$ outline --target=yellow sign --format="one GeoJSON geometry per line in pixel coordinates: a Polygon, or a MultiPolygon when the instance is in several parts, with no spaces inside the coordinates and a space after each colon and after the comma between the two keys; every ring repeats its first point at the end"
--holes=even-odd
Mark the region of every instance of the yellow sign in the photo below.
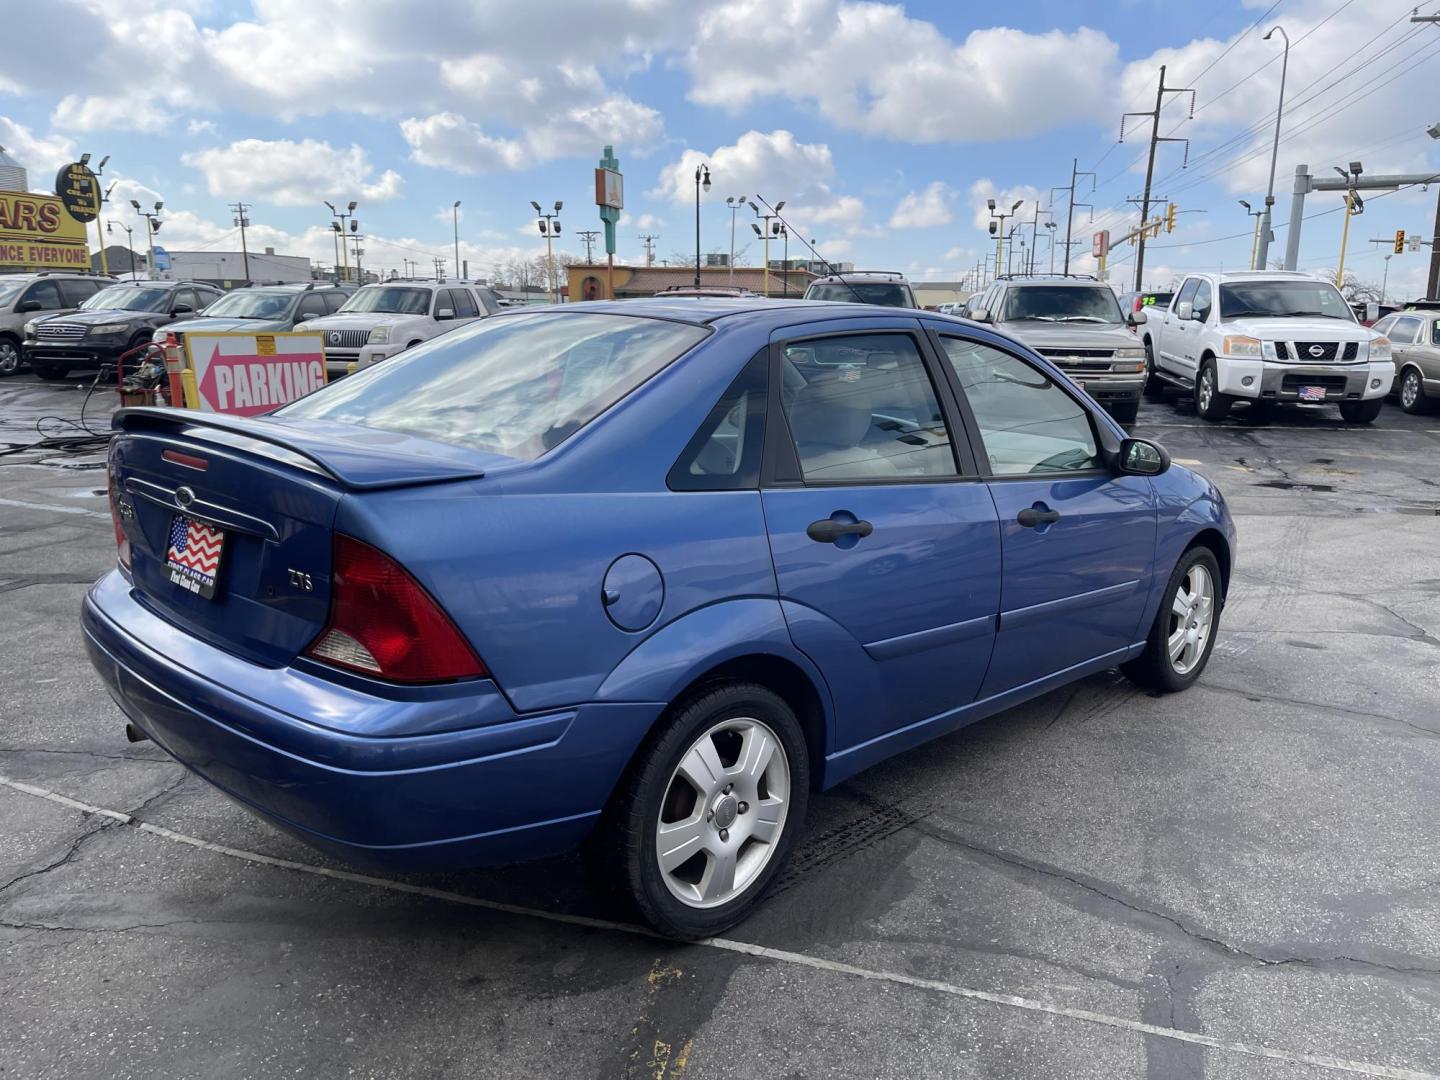
{"type": "Polygon", "coordinates": [[[58,197],[0,190],[0,266],[33,269],[56,269],[89,270],[90,252],[84,225],[71,216],[58,197]]]}

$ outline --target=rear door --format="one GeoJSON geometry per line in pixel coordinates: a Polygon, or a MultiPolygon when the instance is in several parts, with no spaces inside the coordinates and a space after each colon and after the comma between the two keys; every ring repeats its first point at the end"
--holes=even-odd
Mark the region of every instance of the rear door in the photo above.
{"type": "Polygon", "coordinates": [[[1189,347],[1189,339],[1196,333],[1194,321],[1180,318],[1179,310],[1182,303],[1192,303],[1199,284],[1199,278],[1187,278],[1165,316],[1158,349],[1158,357],[1166,362],[1162,365],[1173,372],[1188,374],[1186,363],[1189,347]]]}
{"type": "Polygon", "coordinates": [[[937,338],[993,498],[1001,532],[1004,573],[995,650],[980,696],[1002,693],[1099,658],[1115,658],[1142,635],[1139,624],[1150,583],[1156,536],[1156,498],[1149,478],[1113,475],[1100,456],[1094,416],[1068,388],[1026,357],[957,335],[939,333],[937,338]]]}
{"type": "Polygon", "coordinates": [[[971,702],[988,667],[999,594],[1000,546],[994,506],[961,440],[957,440],[941,404],[949,393],[936,379],[916,320],[868,319],[838,322],[799,338],[778,334],[772,344],[772,391],[763,502],[779,590],[792,638],[827,674],[833,694],[843,702],[835,743],[842,750],[971,702]]]}

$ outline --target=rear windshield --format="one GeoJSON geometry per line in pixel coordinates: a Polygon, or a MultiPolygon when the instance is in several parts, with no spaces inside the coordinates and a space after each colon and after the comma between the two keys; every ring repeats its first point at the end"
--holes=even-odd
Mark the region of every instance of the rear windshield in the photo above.
{"type": "Polygon", "coordinates": [[[1016,321],[1031,320],[1051,322],[1117,323],[1123,322],[1116,295],[1107,287],[1052,286],[1026,286],[1007,290],[1000,321],[1016,321]]]}
{"type": "Polygon", "coordinates": [[[812,285],[806,295],[807,300],[835,301],[899,307],[914,307],[908,287],[902,284],[854,282],[850,283],[829,283],[812,285]]]}
{"type": "Polygon", "coordinates": [[[278,411],[275,415],[336,421],[424,437],[531,461],[567,438],[707,336],[707,329],[689,324],[608,314],[536,312],[492,317],[449,333],[319,391],[278,411]]]}

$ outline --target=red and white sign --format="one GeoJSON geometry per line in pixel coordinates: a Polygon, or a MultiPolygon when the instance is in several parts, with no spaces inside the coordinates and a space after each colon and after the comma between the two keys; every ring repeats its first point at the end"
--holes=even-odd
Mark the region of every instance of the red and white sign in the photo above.
{"type": "Polygon", "coordinates": [[[1102,230],[1093,234],[1092,241],[1092,255],[1096,258],[1102,258],[1108,253],[1110,246],[1110,235],[1108,230],[1102,230]]]}
{"type": "Polygon", "coordinates": [[[326,374],[321,333],[191,333],[184,335],[189,365],[194,371],[201,410],[248,416],[263,414],[306,395],[325,384],[326,374]]]}

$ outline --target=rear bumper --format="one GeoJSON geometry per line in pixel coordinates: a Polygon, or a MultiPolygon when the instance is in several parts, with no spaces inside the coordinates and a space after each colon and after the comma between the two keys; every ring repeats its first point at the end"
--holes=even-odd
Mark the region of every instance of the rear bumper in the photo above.
{"type": "Polygon", "coordinates": [[[135,599],[126,580],[114,571],[95,584],[83,603],[82,624],[91,661],[127,718],[179,762],[277,826],[349,862],[394,870],[447,869],[537,858],[573,850],[588,834],[639,741],[664,707],[657,703],[589,704],[537,715],[516,715],[489,681],[476,682],[473,699],[451,693],[434,701],[390,700],[291,668],[267,669],[217,650],[171,626],[135,599]],[[464,717],[471,703],[482,724],[443,731],[464,717]],[[348,723],[366,728],[370,735],[337,729],[348,723]]]}

